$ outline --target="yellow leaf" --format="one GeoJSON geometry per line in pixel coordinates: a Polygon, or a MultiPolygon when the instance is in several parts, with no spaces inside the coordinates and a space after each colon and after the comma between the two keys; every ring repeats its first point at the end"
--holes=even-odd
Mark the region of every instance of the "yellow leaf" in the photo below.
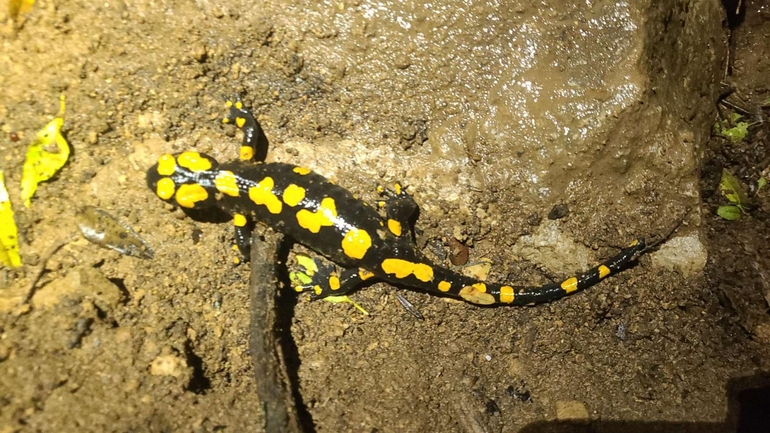
{"type": "Polygon", "coordinates": [[[732,203],[741,206],[747,205],[749,200],[744,185],[733,175],[727,170],[723,168],[721,180],[719,185],[723,195],[732,203]]]}
{"type": "Polygon", "coordinates": [[[13,268],[21,266],[21,259],[19,254],[18,239],[18,230],[14,220],[14,215],[8,193],[5,186],[3,173],[0,170],[0,261],[4,265],[13,268]]]}
{"type": "Polygon", "coordinates": [[[20,15],[24,14],[30,11],[34,7],[35,0],[9,0],[9,14],[14,20],[20,15]]]}
{"type": "Polygon", "coordinates": [[[21,197],[25,206],[28,208],[32,205],[30,199],[34,194],[39,184],[53,177],[64,165],[69,157],[70,151],[69,145],[60,132],[63,124],[64,104],[64,98],[62,94],[61,101],[60,114],[37,133],[37,139],[29,146],[26,156],[21,183],[21,197]]]}

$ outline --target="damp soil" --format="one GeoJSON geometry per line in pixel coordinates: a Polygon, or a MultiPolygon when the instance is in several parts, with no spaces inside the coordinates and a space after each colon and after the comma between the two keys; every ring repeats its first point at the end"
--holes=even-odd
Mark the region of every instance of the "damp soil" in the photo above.
{"type": "MultiPolygon", "coordinates": [[[[395,116],[392,105],[367,104],[374,95],[368,85],[340,87],[346,70],[316,71],[299,53],[298,42],[270,19],[242,20],[238,9],[213,2],[39,2],[22,23],[3,18],[0,33],[2,64],[0,163],[12,196],[16,198],[26,142],[58,111],[58,94],[66,94],[65,132],[74,150],[70,161],[56,178],[40,187],[29,210],[15,202],[24,267],[0,272],[0,432],[166,432],[259,431],[263,419],[249,351],[248,265],[234,265],[231,225],[197,220],[161,203],[145,186],[145,171],[161,153],[195,148],[225,160],[236,152],[238,134],[221,124],[223,94],[239,93],[256,110],[279,160],[302,159],[313,168],[333,159],[337,171],[324,173],[371,201],[375,182],[400,177],[398,154],[420,151],[430,121],[410,105],[395,116]],[[95,205],[131,226],[156,251],[153,260],[143,260],[96,247],[77,235],[78,209],[95,205]],[[381,143],[373,156],[391,155],[379,170],[357,170],[360,153],[374,142],[381,143]],[[353,124],[371,141],[353,145],[345,141],[353,124]]],[[[768,164],[767,121],[737,146],[715,137],[704,151],[701,216],[710,256],[704,277],[688,277],[650,265],[649,258],[583,294],[535,308],[483,308],[376,284],[355,293],[352,298],[370,312],[366,317],[348,304],[313,302],[287,292],[288,330],[302,416],[320,432],[649,431],[721,431],[739,421],[739,392],[762,384],[770,368],[768,310],[768,198],[759,194],[754,207],[737,222],[722,221],[713,212],[722,199],[713,179],[725,167],[749,185],[768,164]],[[420,321],[399,305],[394,294],[403,294],[425,317],[420,321]]],[[[489,257],[494,264],[490,278],[541,284],[560,271],[504,252],[555,211],[597,260],[615,253],[628,233],[623,215],[637,215],[632,207],[615,206],[610,217],[581,231],[578,222],[590,221],[596,210],[506,200],[506,184],[485,184],[466,202],[424,202],[455,186],[450,175],[417,200],[422,206],[417,239],[428,255],[448,265],[455,237],[469,247],[470,262],[489,257]]],[[[752,111],[768,98],[767,10],[749,1],[745,22],[735,30],[732,85],[752,111]]],[[[669,221],[637,225],[641,235],[659,234],[669,221]]],[[[308,24],[307,33],[321,40],[333,38],[324,25],[308,24]]],[[[410,104],[434,98],[433,94],[412,95],[410,104]]],[[[270,2],[272,12],[283,4],[270,2]]]]}

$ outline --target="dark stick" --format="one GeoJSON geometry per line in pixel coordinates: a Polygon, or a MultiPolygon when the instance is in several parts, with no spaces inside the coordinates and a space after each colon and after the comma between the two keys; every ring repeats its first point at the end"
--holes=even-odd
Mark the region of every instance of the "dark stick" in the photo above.
{"type": "Polygon", "coordinates": [[[279,287],[278,272],[278,259],[279,247],[283,239],[281,235],[268,231],[262,240],[255,232],[252,236],[250,294],[250,310],[251,314],[249,347],[253,362],[258,396],[264,416],[265,433],[301,433],[294,401],[290,388],[286,366],[283,361],[281,346],[277,338],[277,318],[276,299],[279,287]]]}

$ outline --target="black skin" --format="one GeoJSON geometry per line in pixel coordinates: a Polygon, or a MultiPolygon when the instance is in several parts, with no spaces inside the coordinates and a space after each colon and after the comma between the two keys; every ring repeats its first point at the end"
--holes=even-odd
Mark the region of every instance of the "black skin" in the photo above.
{"type": "Polygon", "coordinates": [[[229,104],[229,113],[223,122],[236,124],[244,133],[239,160],[220,165],[208,155],[193,153],[197,158],[208,160],[210,168],[192,170],[176,164],[181,154],[173,155],[173,174],[159,173],[159,163],[148,170],[147,179],[149,188],[160,195],[158,184],[165,178],[170,178],[176,192],[182,185],[199,186],[205,191],[192,203],[179,200],[179,194],[164,198],[167,202],[195,209],[215,206],[236,215],[236,242],[241,252],[248,258],[250,224],[238,224],[238,215],[254,219],[312,249],[344,268],[341,272],[334,266],[315,259],[317,269],[305,272],[313,281],[298,288],[320,297],[344,294],[358,286],[364,279],[380,280],[445,296],[457,297],[476,304],[531,305],[555,300],[580,291],[621,270],[643,253],[645,246],[644,239],[639,239],[610,259],[580,275],[540,287],[528,287],[482,282],[430,263],[417,249],[413,241],[411,220],[417,209],[416,202],[397,184],[394,191],[383,188],[378,189],[385,199],[378,204],[385,209],[385,218],[377,208],[353,196],[348,190],[332,183],[321,175],[291,164],[262,162],[266,153],[267,141],[252,113],[237,101],[229,104]],[[298,211],[318,213],[324,200],[333,200],[337,213],[324,220],[330,225],[318,225],[312,230],[301,226],[298,211]],[[368,235],[369,247],[347,251],[342,247],[351,230],[368,235]],[[233,187],[228,195],[216,187],[215,179],[226,172],[232,173],[233,187]],[[272,207],[250,198],[250,188],[267,189],[266,197],[274,202],[272,207]],[[388,258],[406,261],[406,268],[397,266],[401,273],[382,265],[388,258]],[[295,203],[287,188],[304,189],[303,197],[295,203]],[[395,221],[400,230],[389,229],[395,221]],[[265,188],[265,178],[273,184],[265,188]],[[411,272],[414,265],[420,270],[411,272]]]}

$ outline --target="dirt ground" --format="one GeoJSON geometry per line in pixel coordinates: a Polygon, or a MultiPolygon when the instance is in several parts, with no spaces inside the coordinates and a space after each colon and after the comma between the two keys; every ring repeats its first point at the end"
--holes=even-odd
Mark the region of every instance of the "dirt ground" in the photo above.
{"type": "MultiPolygon", "coordinates": [[[[318,70],[298,53],[302,44],[269,17],[246,21],[236,7],[205,1],[119,2],[39,2],[21,24],[1,15],[0,162],[12,197],[16,197],[27,142],[57,111],[59,94],[66,94],[65,133],[74,150],[70,162],[53,181],[41,185],[30,210],[14,202],[21,237],[23,268],[0,270],[0,433],[81,431],[85,432],[260,431],[262,420],[249,351],[248,265],[233,265],[231,225],[197,221],[162,203],[146,188],[145,172],[160,154],[193,148],[226,160],[233,157],[239,137],[232,128],[221,125],[223,94],[239,93],[256,110],[273,147],[273,158],[336,168],[324,173],[368,200],[374,200],[374,181],[401,179],[398,155],[428,153],[422,145],[429,122],[416,106],[434,103],[432,94],[416,95],[400,112],[397,101],[379,101],[366,83],[343,88],[345,69],[318,70]],[[95,205],[130,225],[156,250],[153,260],[141,260],[97,247],[77,235],[78,208],[95,205]],[[375,173],[357,169],[367,157],[388,159],[375,173]],[[43,270],[31,302],[23,302],[39,270],[43,270]]],[[[758,107],[770,96],[770,8],[749,0],[732,39],[733,70],[725,80],[756,121],[747,140],[736,145],[714,136],[702,153],[701,208],[696,210],[709,252],[705,275],[690,277],[652,265],[647,255],[635,266],[583,294],[535,308],[484,308],[375,284],[352,295],[371,314],[366,317],[349,305],[297,299],[288,311],[303,420],[317,432],[730,431],[739,423],[747,432],[763,423],[757,401],[769,401],[770,203],[765,189],[749,212],[736,222],[721,221],[714,209],[724,201],[717,187],[722,168],[728,168],[749,186],[770,163],[767,111],[758,107]],[[426,318],[418,321],[399,305],[394,293],[404,294],[426,318]]],[[[443,200],[457,182],[452,172],[442,177],[414,181],[422,209],[416,237],[427,254],[444,264],[453,236],[471,246],[471,260],[492,259],[491,279],[541,284],[566,270],[507,253],[521,237],[531,234],[557,203],[545,204],[483,172],[469,201],[443,200]]],[[[659,234],[671,222],[677,202],[638,209],[629,201],[613,207],[578,194],[570,197],[564,224],[595,261],[611,255],[630,237],[659,234]]],[[[327,26],[310,21],[307,34],[322,41],[333,37],[327,26]]],[[[490,149],[463,149],[463,158],[485,162],[490,149]]],[[[407,69],[408,60],[387,59],[407,69]]]]}

